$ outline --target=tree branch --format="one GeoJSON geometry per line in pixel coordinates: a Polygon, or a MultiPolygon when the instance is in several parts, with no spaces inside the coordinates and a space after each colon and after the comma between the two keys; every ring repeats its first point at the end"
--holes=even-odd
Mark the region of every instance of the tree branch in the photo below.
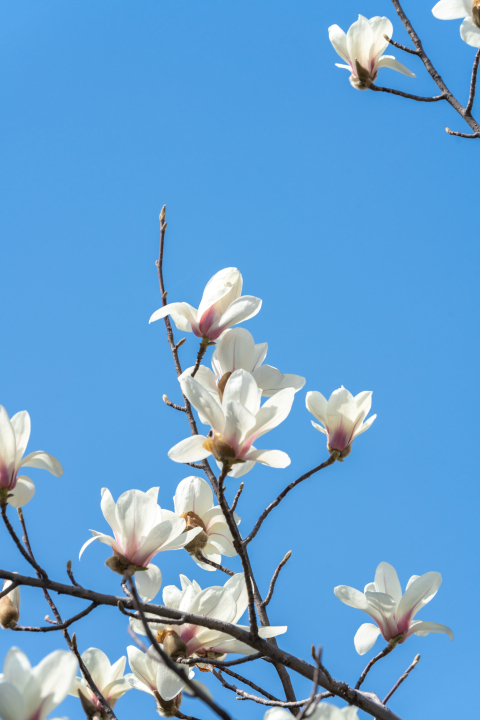
{"type": "Polygon", "coordinates": [[[387,88],[373,84],[369,88],[370,90],[378,92],[383,92],[399,96],[421,102],[437,102],[448,98],[443,94],[436,96],[420,96],[389,88],[387,88]]]}
{"type": "Polygon", "coordinates": [[[360,677],[355,686],[355,690],[358,690],[361,686],[366,678],[367,675],[375,664],[380,660],[385,657],[392,652],[396,645],[395,643],[390,642],[383,651],[382,651],[369,662],[363,671],[360,677]]]}
{"type": "Polygon", "coordinates": [[[470,89],[469,98],[465,110],[467,114],[470,114],[473,106],[475,95],[476,87],[477,75],[480,59],[480,48],[476,53],[475,57],[472,70],[470,89]]]}
{"type": "Polygon", "coordinates": [[[397,682],[385,697],[382,703],[385,705],[400,686],[406,679],[410,673],[416,666],[420,660],[421,655],[417,654],[413,661],[397,682]]]}
{"type": "Polygon", "coordinates": [[[419,51],[416,49],[412,49],[405,46],[395,41],[394,41],[386,35],[384,35],[384,38],[393,46],[407,53],[414,55],[419,56],[419,51]]]}
{"type": "Polygon", "coordinates": [[[291,551],[288,551],[287,553],[276,569],[271,581],[270,584],[267,596],[261,603],[264,608],[270,603],[275,587],[275,585],[281,570],[287,563],[291,556],[291,551]]]}
{"type": "Polygon", "coordinates": [[[266,698],[276,702],[282,702],[279,699],[269,693],[265,690],[248,679],[224,667],[220,668],[218,674],[213,672],[213,666],[211,666],[211,672],[219,679],[218,675],[225,673],[230,676],[247,685],[253,689],[266,697],[266,698]]]}
{"type": "Polygon", "coordinates": [[[12,628],[15,631],[39,632],[44,633],[61,630],[66,628],[91,613],[99,605],[95,602],[93,602],[81,612],[60,624],[55,623],[51,626],[43,627],[16,626],[12,628]]]}
{"type": "Polygon", "coordinates": [[[208,559],[203,555],[201,551],[196,554],[196,558],[200,561],[213,567],[221,571],[230,576],[236,575],[233,571],[215,562],[208,559]]]}

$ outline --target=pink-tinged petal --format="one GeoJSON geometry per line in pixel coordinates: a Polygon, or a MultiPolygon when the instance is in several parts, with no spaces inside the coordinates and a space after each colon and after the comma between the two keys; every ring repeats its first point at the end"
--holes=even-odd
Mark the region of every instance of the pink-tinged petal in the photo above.
{"type": "Polygon", "coordinates": [[[289,466],[291,462],[290,457],[285,452],[278,450],[251,450],[245,457],[246,460],[254,461],[267,466],[275,468],[284,468],[289,466]]]}
{"type": "Polygon", "coordinates": [[[63,470],[62,466],[57,459],[49,454],[42,451],[36,451],[26,456],[20,463],[20,467],[30,467],[47,470],[53,475],[59,477],[63,475],[63,470]]]}
{"type": "Polygon", "coordinates": [[[22,457],[25,452],[29,439],[31,431],[31,422],[29,414],[27,411],[20,411],[13,416],[10,421],[15,434],[16,444],[16,453],[15,464],[17,468],[20,466],[20,462],[22,457]]]}
{"type": "Polygon", "coordinates": [[[223,405],[225,416],[225,428],[223,433],[223,437],[226,443],[234,448],[237,457],[243,457],[242,448],[247,438],[251,434],[256,423],[256,417],[248,409],[238,402],[228,402],[223,405]]]}
{"type": "Polygon", "coordinates": [[[374,645],[381,631],[377,626],[370,623],[366,623],[361,625],[355,636],[354,641],[355,649],[359,655],[363,655],[369,651],[374,645]]]}
{"type": "Polygon", "coordinates": [[[132,563],[141,567],[146,567],[151,561],[154,556],[163,549],[163,546],[172,541],[182,534],[185,528],[185,520],[181,518],[174,519],[165,521],[152,528],[138,549],[132,556],[128,556],[132,563]]]}
{"type": "MultiPolygon", "coordinates": [[[[174,314],[175,318],[172,317],[176,325],[175,319],[183,318],[184,322],[182,327],[178,329],[185,331],[192,331],[192,325],[196,324],[197,316],[197,311],[193,307],[186,303],[180,302],[176,302],[167,305],[154,312],[148,321],[151,323],[166,317],[167,315],[174,314]]],[[[181,320],[180,323],[182,325],[181,320]]]]}
{"type": "Polygon", "coordinates": [[[236,268],[230,267],[219,271],[209,280],[205,288],[198,310],[198,320],[212,307],[219,314],[223,314],[234,300],[241,296],[243,282],[241,273],[236,268]]]}
{"type": "Polygon", "coordinates": [[[379,593],[384,593],[390,596],[394,601],[397,606],[402,597],[402,592],[397,573],[393,567],[393,566],[386,562],[381,562],[377,568],[375,576],[375,591],[379,593]]]}
{"type": "Polygon", "coordinates": [[[260,311],[262,303],[261,299],[251,296],[243,296],[235,300],[217,322],[212,325],[208,336],[213,340],[217,339],[227,328],[249,319],[254,316],[260,311]]]}
{"type": "Polygon", "coordinates": [[[454,640],[453,632],[449,627],[442,624],[425,621],[414,621],[411,625],[409,630],[405,638],[406,639],[413,634],[422,637],[427,635],[431,632],[441,634],[447,634],[452,641],[454,640]]]}
{"type": "Polygon", "coordinates": [[[396,617],[400,632],[407,632],[411,623],[417,612],[429,602],[436,594],[442,582],[442,577],[440,573],[436,572],[429,572],[421,576],[411,583],[402,598],[397,608],[396,617]]]}
{"type": "Polygon", "coordinates": [[[21,476],[17,478],[15,487],[9,491],[8,504],[17,508],[25,506],[33,497],[35,493],[35,486],[31,479],[25,476],[21,476]]]}
{"type": "Polygon", "coordinates": [[[0,405],[0,488],[9,488],[14,478],[16,453],[16,440],[14,431],[7,413],[4,407],[0,405]]]}
{"type": "Polygon", "coordinates": [[[189,476],[180,482],[175,492],[174,501],[175,513],[178,515],[189,512],[193,512],[202,518],[209,510],[213,508],[213,494],[210,485],[202,478],[194,476],[189,476]]]}
{"type": "Polygon", "coordinates": [[[168,453],[168,457],[175,462],[182,463],[186,463],[200,461],[211,455],[210,451],[206,450],[203,445],[207,438],[206,436],[196,435],[195,436],[189,437],[172,447],[168,453]]]}
{"type": "Polygon", "coordinates": [[[181,382],[182,390],[196,410],[202,414],[203,418],[207,420],[205,424],[209,424],[216,431],[222,433],[224,428],[225,419],[221,408],[218,403],[204,387],[192,377],[185,377],[181,382]]]}
{"type": "Polygon", "coordinates": [[[377,622],[385,639],[390,640],[398,636],[401,631],[398,627],[395,618],[396,603],[390,595],[379,592],[372,592],[366,591],[365,596],[370,606],[370,614],[377,622]],[[382,621],[377,621],[375,613],[378,613],[382,621]],[[372,608],[374,611],[372,614],[372,608]]]}
{"type": "Polygon", "coordinates": [[[350,61],[355,65],[356,60],[365,70],[369,70],[370,60],[373,55],[373,48],[375,39],[368,20],[360,14],[358,20],[351,25],[347,33],[347,50],[350,61]]]}
{"type": "Polygon", "coordinates": [[[134,489],[125,492],[118,498],[115,510],[118,530],[116,536],[117,541],[121,544],[124,554],[131,560],[154,525],[156,514],[156,500],[157,488],[154,496],[139,490],[134,489]]]}

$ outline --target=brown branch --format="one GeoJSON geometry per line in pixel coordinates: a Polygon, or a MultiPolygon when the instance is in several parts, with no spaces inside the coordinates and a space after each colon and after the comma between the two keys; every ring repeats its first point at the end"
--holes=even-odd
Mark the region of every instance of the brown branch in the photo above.
{"type": "Polygon", "coordinates": [[[445,129],[448,134],[450,135],[468,139],[475,139],[479,137],[480,137],[480,133],[477,133],[469,134],[453,131],[450,128],[446,127],[445,129]]]}
{"type": "Polygon", "coordinates": [[[178,709],[177,712],[175,716],[176,717],[182,720],[198,720],[198,718],[196,718],[193,716],[186,715],[181,712],[178,709]]]}
{"type": "Polygon", "coordinates": [[[404,45],[394,41],[386,35],[384,35],[384,38],[393,46],[407,53],[418,56],[419,55],[419,51],[418,50],[409,48],[404,45]]]}
{"type": "Polygon", "coordinates": [[[375,664],[380,660],[385,657],[393,651],[397,644],[390,642],[383,651],[382,651],[369,662],[363,671],[360,677],[355,686],[355,690],[358,690],[361,686],[366,678],[367,675],[375,664]]]}
{"type": "Polygon", "coordinates": [[[200,551],[195,555],[198,560],[219,570],[230,576],[234,576],[235,574],[233,571],[215,562],[208,559],[203,555],[201,551],[200,551]]]}
{"type": "Polygon", "coordinates": [[[11,629],[16,631],[39,632],[44,633],[61,630],[66,628],[91,613],[99,605],[95,602],[93,602],[81,612],[60,624],[54,623],[50,626],[46,627],[26,626],[16,626],[11,629]]]}
{"type": "Polygon", "coordinates": [[[420,96],[389,88],[387,88],[373,84],[368,88],[373,91],[378,91],[396,95],[399,96],[421,102],[436,102],[447,99],[446,95],[442,94],[437,96],[420,96]]]}
{"type": "MultiPolygon", "coordinates": [[[[279,663],[313,682],[315,668],[311,664],[284,651],[272,642],[260,638],[253,640],[251,635],[247,630],[235,625],[204,616],[187,613],[158,605],[140,603],[143,611],[151,615],[158,615],[161,622],[176,620],[218,631],[244,642],[274,664],[279,663]]],[[[100,593],[86,588],[63,584],[48,579],[23,576],[0,568],[0,579],[15,581],[21,586],[44,588],[63,595],[82,598],[99,604],[118,608],[119,600],[127,609],[135,609],[132,600],[122,597],[100,593]]],[[[319,686],[366,712],[379,720],[400,720],[400,718],[389,709],[375,702],[365,694],[350,688],[347,684],[334,680],[330,681],[322,672],[319,679],[319,686]]],[[[291,707],[300,707],[295,702],[291,707]]]]}
{"type": "Polygon", "coordinates": [[[287,563],[291,556],[291,551],[288,551],[287,553],[276,569],[272,578],[266,598],[261,603],[264,608],[270,603],[275,587],[275,585],[281,570],[287,563]]]}
{"type": "MultiPolygon", "coordinates": [[[[264,657],[261,652],[253,654],[235,660],[227,661],[222,661],[209,659],[205,661],[205,664],[212,665],[217,668],[224,668],[247,663],[264,657]]],[[[180,659],[177,662],[191,666],[202,664],[202,660],[197,657],[194,658],[180,659]]]]}
{"type": "Polygon", "coordinates": [[[20,584],[17,582],[13,582],[5,589],[0,592],[0,599],[7,595],[17,588],[20,584]]]}
{"type": "Polygon", "coordinates": [[[230,508],[232,513],[235,512],[237,505],[244,488],[244,484],[242,481],[241,483],[230,508]]]}
{"type": "Polygon", "coordinates": [[[263,511],[249,535],[247,536],[243,542],[244,546],[248,545],[254,538],[258,532],[264,521],[272,511],[272,510],[276,508],[289,492],[302,482],[321,470],[331,465],[335,462],[336,457],[332,454],[325,462],[303,475],[299,478],[288,485],[270,505],[263,511]]]}
{"type": "Polygon", "coordinates": [[[140,601],[134,584],[131,576],[126,577],[132,596],[132,600],[136,610],[140,616],[146,634],[157,654],[162,660],[166,666],[182,679],[193,694],[201,700],[215,713],[223,720],[232,720],[230,715],[225,711],[199,687],[193,681],[189,679],[188,674],[171,659],[160,646],[151,630],[140,601]]]}
{"type": "Polygon", "coordinates": [[[417,654],[410,666],[407,669],[399,679],[393,687],[385,697],[382,703],[385,705],[400,686],[406,679],[410,673],[416,666],[420,660],[421,655],[417,654]]]}
{"type": "Polygon", "coordinates": [[[465,109],[466,113],[470,114],[473,106],[475,96],[477,76],[480,59],[480,48],[476,53],[473,65],[471,78],[469,98],[465,109]]]}
{"type": "Polygon", "coordinates": [[[256,691],[263,695],[268,699],[277,702],[282,702],[279,699],[269,693],[265,690],[248,679],[232,671],[227,668],[223,667],[219,669],[219,673],[213,673],[213,666],[211,666],[211,671],[218,679],[218,674],[226,673],[226,674],[247,685],[256,691]]]}
{"type": "Polygon", "coordinates": [[[208,338],[204,338],[200,343],[200,347],[198,351],[197,358],[194,367],[190,377],[194,377],[198,371],[202,360],[209,346],[216,344],[208,340],[208,338]]]}
{"type": "Polygon", "coordinates": [[[184,412],[187,413],[187,409],[185,406],[181,406],[170,401],[167,395],[165,393],[162,397],[164,403],[168,406],[178,411],[184,412]]]}
{"type": "Polygon", "coordinates": [[[75,579],[72,570],[72,564],[71,560],[68,560],[66,568],[67,574],[70,580],[74,586],[81,587],[81,586],[75,579]]]}

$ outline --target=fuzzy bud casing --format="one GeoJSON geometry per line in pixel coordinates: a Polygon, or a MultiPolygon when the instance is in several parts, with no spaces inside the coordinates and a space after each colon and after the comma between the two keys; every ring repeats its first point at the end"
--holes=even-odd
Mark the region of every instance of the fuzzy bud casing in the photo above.
{"type": "MultiPolygon", "coordinates": [[[[14,626],[18,623],[20,616],[20,589],[17,587],[0,599],[0,626],[4,629],[8,629],[14,626]]],[[[6,579],[3,586],[4,590],[12,585],[12,581],[6,579]]]]}
{"type": "Polygon", "coordinates": [[[158,692],[156,692],[155,697],[157,701],[157,711],[160,716],[169,718],[176,717],[182,701],[182,692],[177,696],[171,700],[167,701],[162,698],[158,692]]]}
{"type": "Polygon", "coordinates": [[[480,0],[473,0],[472,15],[472,20],[476,27],[480,28],[480,0]]]}

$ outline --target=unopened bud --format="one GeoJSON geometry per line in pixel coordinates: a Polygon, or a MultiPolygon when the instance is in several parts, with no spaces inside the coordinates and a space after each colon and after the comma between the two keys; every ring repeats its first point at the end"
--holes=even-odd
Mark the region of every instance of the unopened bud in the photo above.
{"type": "Polygon", "coordinates": [[[208,541],[208,536],[205,531],[206,529],[205,525],[200,517],[191,511],[181,515],[181,517],[185,519],[186,525],[184,532],[186,532],[195,528],[201,528],[201,532],[196,535],[185,547],[186,551],[193,555],[202,550],[206,545],[208,541]]]}
{"type": "Polygon", "coordinates": [[[129,559],[122,555],[114,551],[113,555],[106,560],[105,564],[114,572],[119,574],[123,576],[127,574],[132,575],[137,571],[142,570],[146,570],[146,568],[142,568],[131,563],[129,559]]]}
{"type": "Polygon", "coordinates": [[[83,709],[85,713],[88,718],[92,719],[99,716],[99,711],[98,709],[88,696],[84,694],[82,690],[79,687],[78,692],[78,696],[80,700],[83,709]]]}
{"type": "Polygon", "coordinates": [[[70,572],[72,568],[72,562],[70,559],[68,562],[67,560],[66,568],[67,566],[67,571],[70,572]]]}
{"type": "Polygon", "coordinates": [[[168,397],[165,393],[162,397],[162,399],[164,402],[164,403],[168,404],[170,402],[168,397]]]}
{"type": "Polygon", "coordinates": [[[181,338],[176,345],[176,347],[177,349],[181,347],[186,341],[186,337],[182,338],[181,338]]]}
{"type": "MultiPolygon", "coordinates": [[[[17,587],[0,599],[0,626],[4,629],[9,629],[13,627],[18,623],[20,616],[20,589],[17,587]]],[[[6,580],[3,586],[4,590],[12,585],[12,581],[6,580]]]]}
{"type": "Polygon", "coordinates": [[[180,658],[186,658],[188,653],[187,645],[178,634],[173,631],[163,631],[163,639],[160,641],[163,645],[164,651],[174,662],[180,658]]]}
{"type": "Polygon", "coordinates": [[[217,461],[227,464],[232,464],[235,459],[236,455],[234,448],[227,444],[219,433],[215,433],[212,438],[207,438],[203,444],[203,447],[213,454],[217,461]]]}
{"type": "Polygon", "coordinates": [[[72,647],[75,651],[77,648],[77,642],[76,633],[74,632],[71,637],[71,641],[72,647]]]}
{"type": "Polygon", "coordinates": [[[360,90],[365,90],[369,88],[373,83],[374,78],[371,77],[369,72],[365,69],[359,64],[358,59],[355,62],[356,74],[351,74],[349,79],[350,83],[355,89],[360,90]]]}
{"type": "Polygon", "coordinates": [[[154,694],[157,701],[157,711],[160,716],[170,718],[176,717],[182,702],[182,693],[180,692],[176,697],[171,700],[167,701],[163,699],[157,691],[154,694]]]}
{"type": "Polygon", "coordinates": [[[162,221],[165,219],[166,215],[166,205],[163,205],[159,216],[159,220],[162,221]]]}
{"type": "Polygon", "coordinates": [[[480,0],[473,0],[472,15],[472,20],[475,25],[479,28],[480,28],[480,0]]]}

